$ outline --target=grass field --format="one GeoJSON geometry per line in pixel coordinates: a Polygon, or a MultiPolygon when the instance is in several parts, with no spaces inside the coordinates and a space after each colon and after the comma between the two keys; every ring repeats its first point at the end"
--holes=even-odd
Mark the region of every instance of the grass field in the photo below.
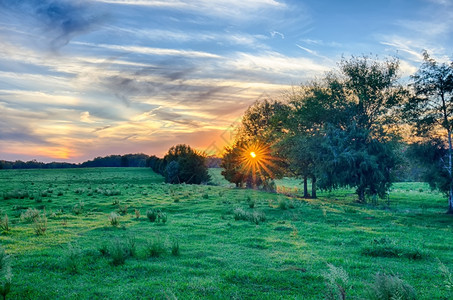
{"type": "MultiPolygon", "coordinates": [[[[160,176],[145,168],[106,168],[101,169],[27,170],[0,170],[0,207],[2,218],[8,214],[10,229],[0,234],[0,244],[12,258],[12,287],[9,299],[323,299],[329,291],[328,279],[343,269],[348,275],[348,284],[342,284],[348,299],[369,299],[378,272],[396,275],[414,288],[418,299],[452,299],[447,271],[439,269],[444,266],[453,271],[453,218],[445,214],[447,200],[441,195],[431,191],[424,183],[399,183],[394,185],[387,201],[382,200],[376,205],[358,205],[351,189],[317,193],[319,198],[306,200],[252,190],[234,189],[222,179],[218,170],[211,170],[216,186],[166,185],[160,176]]],[[[298,180],[285,179],[277,182],[281,191],[297,195],[298,180]]]]}

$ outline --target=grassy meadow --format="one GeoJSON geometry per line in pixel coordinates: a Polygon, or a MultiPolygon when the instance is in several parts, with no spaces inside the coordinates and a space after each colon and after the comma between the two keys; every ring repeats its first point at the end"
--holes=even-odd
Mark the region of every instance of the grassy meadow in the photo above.
{"type": "Polygon", "coordinates": [[[395,183],[388,198],[372,205],[357,204],[353,189],[318,193],[318,199],[302,199],[298,196],[301,182],[290,178],[278,181],[279,192],[293,196],[234,188],[222,179],[219,170],[211,170],[214,186],[165,184],[162,177],[145,168],[97,168],[91,169],[33,170],[0,170],[0,210],[3,222],[7,213],[9,225],[0,235],[0,244],[12,258],[12,287],[7,299],[323,299],[329,292],[329,278],[349,277],[343,285],[347,299],[371,299],[378,273],[394,274],[415,289],[418,299],[452,299],[452,280],[447,269],[453,272],[453,217],[445,214],[447,201],[443,195],[433,192],[423,183],[395,183]]]}

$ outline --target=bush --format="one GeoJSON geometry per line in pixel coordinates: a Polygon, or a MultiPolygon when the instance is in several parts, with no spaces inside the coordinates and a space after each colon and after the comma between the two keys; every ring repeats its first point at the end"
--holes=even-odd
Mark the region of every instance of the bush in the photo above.
{"type": "Polygon", "coordinates": [[[167,183],[180,183],[199,184],[211,181],[208,173],[208,169],[205,162],[207,157],[202,153],[197,152],[189,146],[185,145],[176,145],[178,146],[171,147],[162,161],[164,167],[163,174],[167,183]]]}
{"type": "Polygon", "coordinates": [[[79,214],[83,213],[85,204],[83,203],[85,202],[79,201],[79,203],[75,205],[74,206],[72,210],[75,215],[79,215],[79,214]]]}
{"type": "Polygon", "coordinates": [[[0,246],[0,295],[4,298],[2,299],[6,299],[6,297],[9,293],[11,289],[11,281],[12,277],[11,266],[11,259],[10,255],[6,254],[5,250],[0,246]]]}
{"type": "Polygon", "coordinates": [[[108,218],[111,225],[116,227],[119,226],[119,220],[120,216],[116,213],[114,212],[112,212],[110,213],[108,218]]]}
{"type": "Polygon", "coordinates": [[[119,205],[117,211],[120,215],[127,215],[128,211],[128,205],[119,205]]]}
{"type": "Polygon", "coordinates": [[[323,274],[325,280],[326,288],[326,293],[325,298],[331,300],[338,300],[338,299],[342,300],[346,299],[347,290],[349,289],[349,278],[347,272],[343,268],[335,266],[331,264],[327,264],[329,270],[323,274]]]}
{"type": "Polygon", "coordinates": [[[413,287],[401,279],[396,275],[387,274],[378,272],[374,278],[374,283],[369,286],[367,293],[367,299],[374,300],[386,300],[390,299],[411,300],[416,299],[416,293],[413,287]]]}

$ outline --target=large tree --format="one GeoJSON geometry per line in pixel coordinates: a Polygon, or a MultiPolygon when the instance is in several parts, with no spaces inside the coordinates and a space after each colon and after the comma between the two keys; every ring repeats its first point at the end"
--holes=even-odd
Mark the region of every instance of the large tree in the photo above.
{"type": "MultiPolygon", "coordinates": [[[[430,57],[428,53],[424,52],[424,61],[420,68],[412,78],[412,85],[414,94],[407,103],[404,108],[404,117],[415,127],[417,135],[422,138],[421,146],[414,146],[420,150],[431,145],[433,149],[447,148],[443,151],[437,152],[445,154],[437,158],[440,160],[435,164],[438,168],[438,176],[428,176],[428,179],[432,186],[437,187],[448,195],[448,213],[453,214],[453,157],[452,140],[453,118],[453,61],[449,64],[445,63],[440,64],[430,57]],[[435,139],[442,139],[445,145],[441,147],[435,139]]],[[[426,161],[433,157],[424,155],[417,155],[427,166],[426,161]]],[[[433,175],[432,164],[428,164],[431,166],[427,169],[427,174],[433,175]]],[[[423,151],[416,151],[413,153],[423,153],[423,151]]]]}

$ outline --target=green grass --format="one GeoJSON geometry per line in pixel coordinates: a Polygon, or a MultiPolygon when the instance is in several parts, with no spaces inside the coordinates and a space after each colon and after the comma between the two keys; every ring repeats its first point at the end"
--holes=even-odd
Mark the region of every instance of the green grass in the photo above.
{"type": "MultiPolygon", "coordinates": [[[[394,185],[390,194],[390,207],[383,199],[376,205],[358,205],[352,189],[318,193],[319,199],[304,199],[252,190],[236,189],[220,178],[220,170],[211,170],[219,186],[173,185],[164,184],[162,177],[145,168],[100,168],[96,169],[35,170],[0,170],[0,214],[8,214],[10,231],[0,234],[0,243],[12,257],[12,287],[9,299],[199,299],[323,299],[327,291],[325,275],[331,265],[344,270],[349,275],[347,298],[363,298],[379,272],[395,274],[414,288],[419,299],[447,299],[453,297],[439,264],[453,271],[453,218],[445,214],[447,200],[440,194],[431,192],[425,183],[399,183],[394,185]],[[47,228],[43,235],[36,235],[33,222],[20,218],[29,207],[47,216],[47,228]],[[166,222],[149,222],[146,211],[157,211],[166,216],[166,222]],[[112,212],[118,213],[118,226],[112,226],[109,217],[112,212]],[[235,211],[246,216],[235,221],[235,211]],[[260,216],[261,221],[255,222],[253,216],[260,216]],[[136,209],[142,212],[137,219],[136,209]],[[175,256],[175,240],[178,248],[175,256]]],[[[297,196],[301,189],[300,180],[284,179],[277,182],[297,196]]]]}

